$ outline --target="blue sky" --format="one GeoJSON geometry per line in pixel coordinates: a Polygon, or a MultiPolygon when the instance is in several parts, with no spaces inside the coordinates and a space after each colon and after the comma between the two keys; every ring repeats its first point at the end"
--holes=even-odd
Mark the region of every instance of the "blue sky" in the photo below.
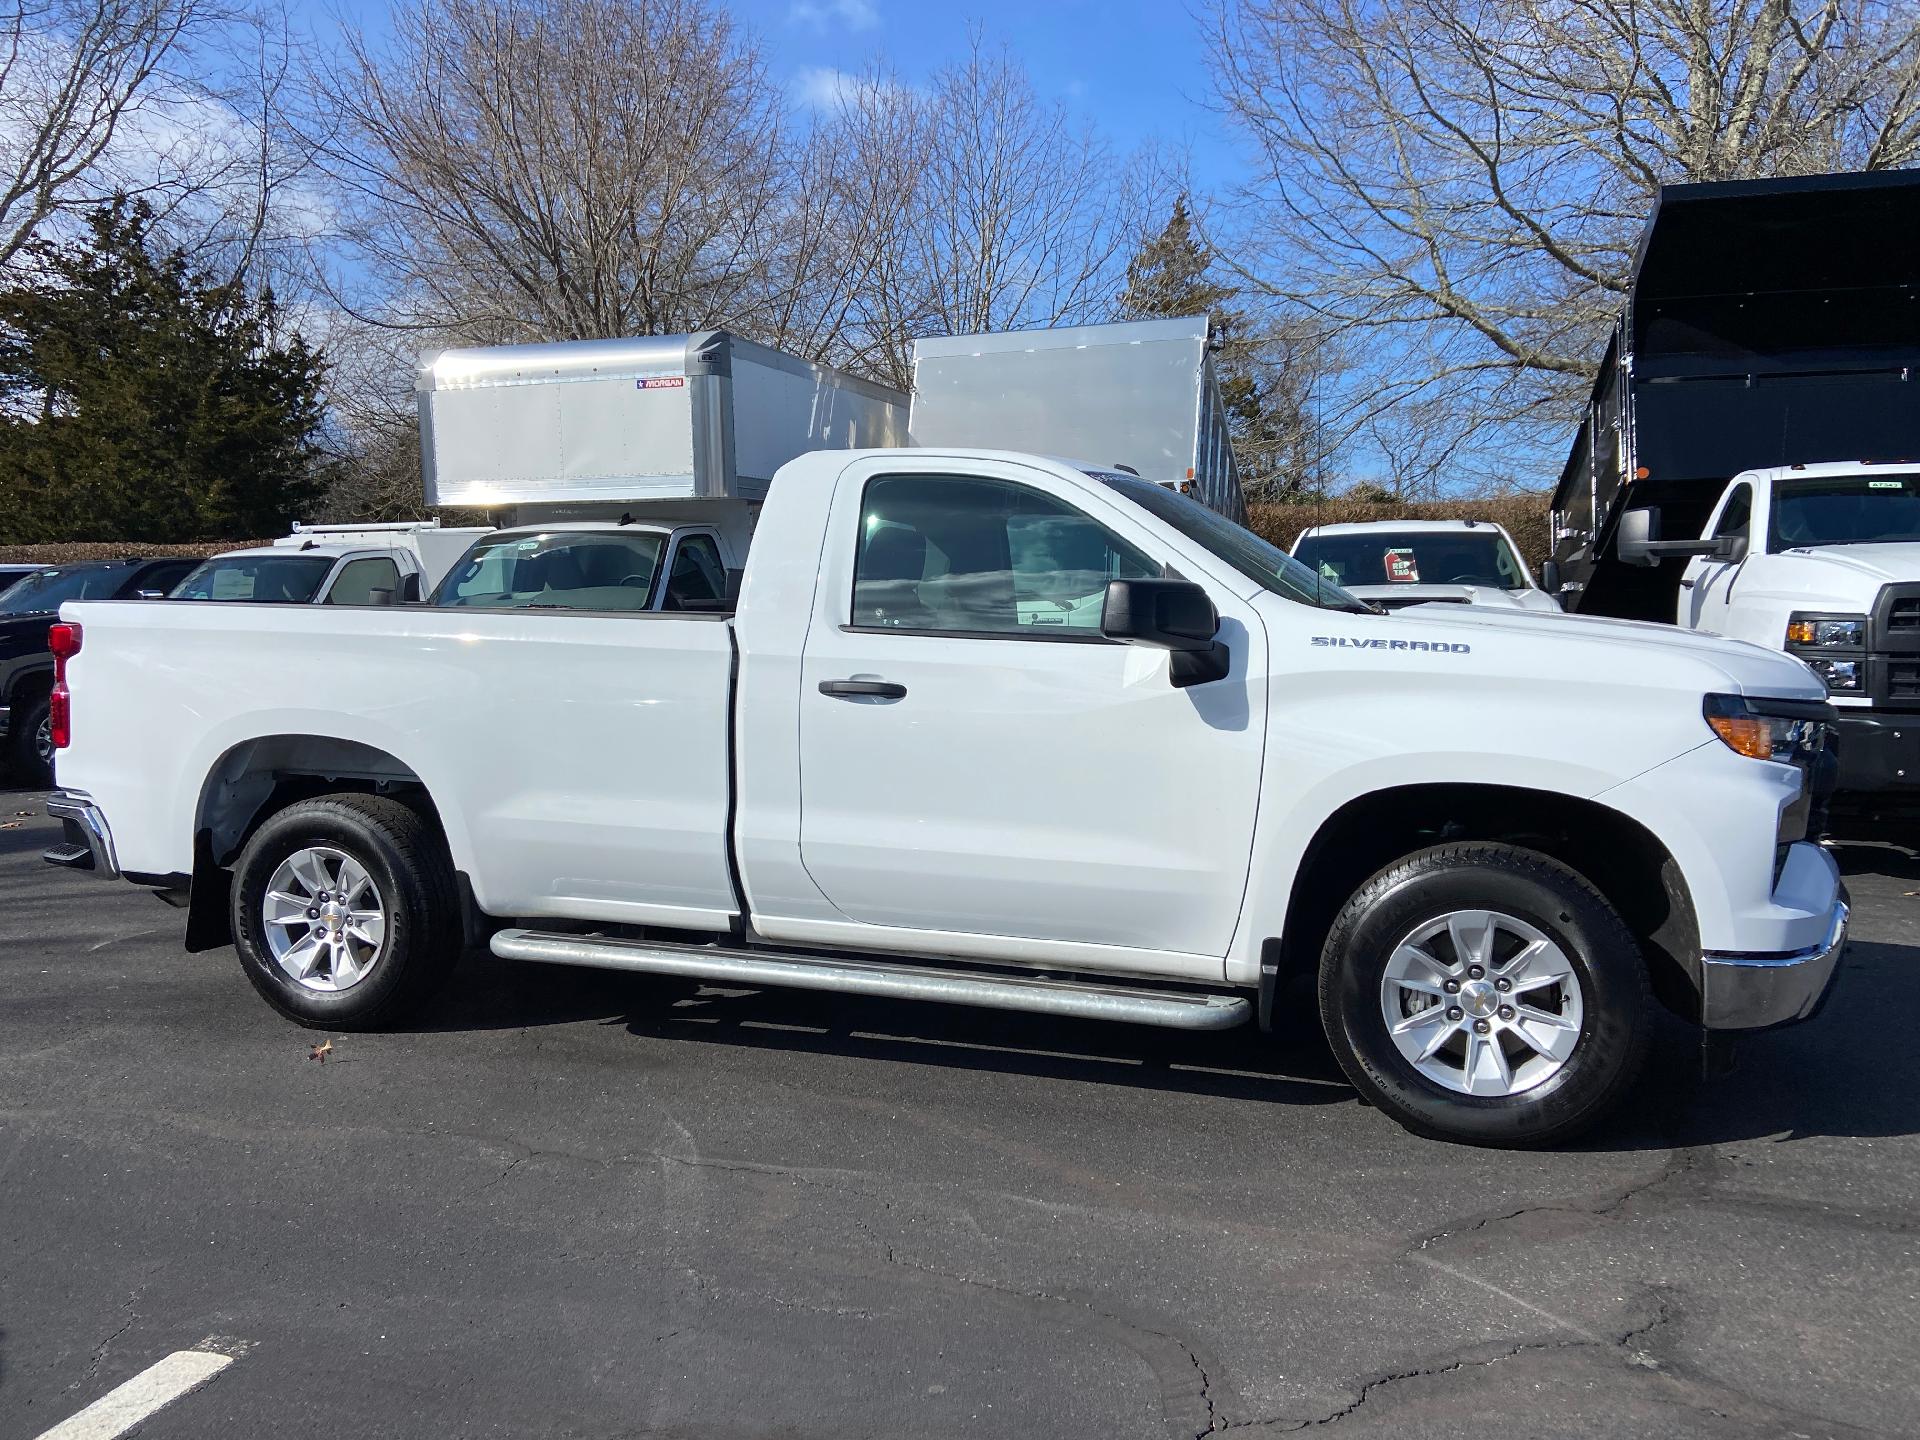
{"type": "MultiPolygon", "coordinates": [[[[770,69],[800,94],[811,71],[857,71],[875,57],[883,57],[910,83],[963,54],[971,26],[978,25],[990,45],[1004,45],[1029,70],[1040,93],[1090,120],[1122,151],[1157,138],[1190,155],[1197,190],[1223,185],[1233,176],[1232,137],[1206,104],[1207,79],[1201,25],[1181,0],[974,0],[963,7],[913,0],[721,0],[762,39],[770,69]]],[[[376,34],[386,31],[387,0],[305,0],[323,30],[343,19],[376,34]]]]}
{"type": "Polygon", "coordinates": [[[1222,182],[1231,173],[1232,151],[1225,129],[1205,105],[1207,81],[1200,24],[1178,0],[978,0],[965,6],[898,0],[737,0],[730,8],[763,37],[770,65],[797,82],[813,67],[855,71],[876,55],[884,56],[911,82],[964,52],[970,26],[978,25],[991,46],[1004,44],[1028,69],[1040,91],[1088,118],[1123,149],[1157,137],[1189,150],[1201,187],[1222,182]]]}

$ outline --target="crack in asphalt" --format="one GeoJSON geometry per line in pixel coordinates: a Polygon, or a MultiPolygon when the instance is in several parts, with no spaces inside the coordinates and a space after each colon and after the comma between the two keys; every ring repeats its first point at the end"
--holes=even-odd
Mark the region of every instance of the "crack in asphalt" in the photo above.
{"type": "Polygon", "coordinates": [[[885,1250],[884,1263],[925,1276],[986,1291],[1009,1299],[1084,1310],[1108,1329],[1149,1368],[1159,1386],[1162,1411],[1171,1430],[1193,1440],[1223,1431],[1231,1425],[1222,1417],[1214,1395],[1215,1383],[1196,1350],[1175,1334],[1150,1327],[1070,1294],[1023,1288],[980,1277],[939,1269],[901,1258],[890,1245],[885,1250]],[[1158,1350],[1169,1345],[1179,1352],[1179,1362],[1171,1364],[1158,1350]],[[1160,1346],[1141,1345],[1135,1336],[1161,1342],[1160,1346]],[[1175,1413],[1179,1410],[1197,1412],[1187,1418],[1175,1413]],[[1189,1397],[1198,1401],[1197,1407],[1182,1403],[1189,1397]]]}
{"type": "Polygon", "coordinates": [[[128,1331],[139,1319],[137,1307],[143,1287],[137,1287],[129,1293],[123,1307],[126,1313],[126,1320],[116,1330],[99,1342],[83,1375],[67,1387],[68,1391],[78,1389],[92,1381],[97,1375],[112,1344],[128,1331]]]}
{"type": "MultiPolygon", "coordinates": [[[[1717,1159],[1710,1146],[1675,1148],[1659,1172],[1640,1181],[1590,1197],[1545,1201],[1463,1223],[1456,1221],[1423,1236],[1407,1247],[1410,1252],[1424,1251],[1443,1242],[1537,1214],[1554,1213],[1604,1218],[1615,1214],[1633,1202],[1696,1176],[1702,1176],[1717,1159]]],[[[1712,1184],[1709,1177],[1699,1188],[1703,1193],[1712,1184]]]]}

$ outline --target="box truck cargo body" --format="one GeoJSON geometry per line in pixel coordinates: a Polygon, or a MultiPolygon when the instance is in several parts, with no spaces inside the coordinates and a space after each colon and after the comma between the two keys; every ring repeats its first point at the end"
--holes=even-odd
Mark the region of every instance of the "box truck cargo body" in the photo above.
{"type": "Polygon", "coordinates": [[[813,450],[888,447],[906,443],[907,401],[902,393],[719,331],[689,335],[450,349],[423,356],[417,383],[426,502],[431,506],[482,507],[667,500],[762,500],[773,473],[786,461],[813,450]]]}
{"type": "Polygon", "coordinates": [[[976,446],[1026,451],[1128,469],[1149,480],[1174,486],[1235,522],[1245,523],[1246,507],[1210,350],[1208,320],[1196,317],[916,340],[913,401],[908,430],[915,446],[976,446]]]}

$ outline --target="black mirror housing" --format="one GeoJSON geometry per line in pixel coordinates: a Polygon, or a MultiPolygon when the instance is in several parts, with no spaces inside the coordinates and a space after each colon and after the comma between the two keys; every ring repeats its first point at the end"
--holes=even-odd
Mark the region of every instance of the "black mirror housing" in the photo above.
{"type": "Polygon", "coordinates": [[[1562,577],[1557,560],[1548,557],[1542,563],[1540,573],[1541,588],[1550,594],[1558,594],[1562,585],[1562,577]]]}
{"type": "Polygon", "coordinates": [[[1212,642],[1219,625],[1217,612],[1202,586],[1183,579],[1112,580],[1107,588],[1102,611],[1101,633],[1111,640],[1177,651],[1205,650],[1212,642]]]}
{"type": "Polygon", "coordinates": [[[1170,579],[1111,580],[1103,604],[1101,632],[1107,639],[1172,651],[1171,678],[1176,688],[1225,678],[1231,665],[1227,647],[1215,639],[1219,626],[1219,615],[1203,587],[1190,581],[1170,579]]]}

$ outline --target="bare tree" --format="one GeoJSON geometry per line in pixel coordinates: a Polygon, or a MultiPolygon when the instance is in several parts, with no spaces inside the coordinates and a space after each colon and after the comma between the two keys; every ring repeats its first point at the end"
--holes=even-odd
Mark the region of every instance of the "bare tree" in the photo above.
{"type": "Polygon", "coordinates": [[[768,236],[760,228],[776,215],[784,125],[778,96],[752,44],[707,0],[423,0],[395,14],[391,59],[351,36],[348,56],[322,78],[328,122],[323,162],[349,199],[351,241],[388,289],[387,322],[452,332],[474,340],[588,337],[696,329],[734,316],[760,277],[768,236]]]}
{"type": "Polygon", "coordinates": [[[192,158],[197,137],[173,124],[172,111],[196,97],[201,87],[182,68],[193,39],[217,27],[224,18],[209,0],[15,0],[0,19],[0,265],[10,264],[47,222],[98,205],[117,192],[142,194],[162,210],[171,198],[199,186],[203,178],[192,158]],[[133,139],[144,162],[127,168],[118,163],[133,139]]]}
{"type": "Polygon", "coordinates": [[[1216,0],[1208,16],[1216,98],[1253,144],[1257,177],[1241,194],[1240,224],[1260,253],[1246,268],[1270,294],[1307,309],[1327,335],[1366,355],[1328,419],[1423,473],[1465,465],[1489,474],[1561,434],[1598,361],[1599,341],[1623,294],[1633,244],[1659,183],[1901,166],[1920,160],[1920,9],[1897,0],[1216,0]],[[1452,435],[1424,434],[1440,398],[1452,435]]]}

